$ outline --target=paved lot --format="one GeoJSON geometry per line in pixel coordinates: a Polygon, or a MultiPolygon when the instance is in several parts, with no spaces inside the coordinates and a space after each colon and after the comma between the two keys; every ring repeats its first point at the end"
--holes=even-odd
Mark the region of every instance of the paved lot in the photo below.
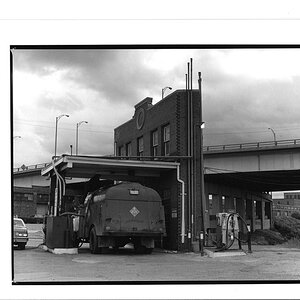
{"type": "Polygon", "coordinates": [[[70,255],[66,254],[56,255],[37,247],[42,243],[42,232],[38,229],[29,229],[29,242],[25,250],[14,250],[14,282],[57,282],[96,281],[100,282],[115,281],[173,281],[244,281],[249,280],[253,281],[276,280],[300,280],[300,249],[277,246],[253,246],[253,253],[243,256],[210,258],[196,253],[168,253],[157,250],[151,255],[137,255],[130,249],[122,249],[117,253],[109,252],[105,254],[93,255],[89,253],[88,244],[84,244],[77,255],[70,255]]]}

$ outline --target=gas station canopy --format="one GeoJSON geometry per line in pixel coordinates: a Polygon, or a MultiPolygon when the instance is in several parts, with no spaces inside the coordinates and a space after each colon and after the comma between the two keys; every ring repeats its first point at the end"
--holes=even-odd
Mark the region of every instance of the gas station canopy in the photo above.
{"type": "Polygon", "coordinates": [[[110,157],[112,158],[104,157],[82,156],[62,155],[53,163],[51,163],[41,171],[41,176],[52,176],[54,172],[54,167],[59,173],[65,177],[80,178],[90,178],[96,175],[100,175],[100,177],[104,179],[121,180],[133,180],[139,177],[159,177],[164,172],[177,169],[181,165],[177,162],[156,161],[138,160],[131,160],[124,158],[125,159],[110,157]]]}

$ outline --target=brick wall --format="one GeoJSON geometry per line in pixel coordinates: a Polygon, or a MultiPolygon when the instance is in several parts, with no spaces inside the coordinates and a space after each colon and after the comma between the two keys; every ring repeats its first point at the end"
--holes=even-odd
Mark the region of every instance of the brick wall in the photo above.
{"type": "MultiPolygon", "coordinates": [[[[151,152],[152,142],[151,135],[154,130],[158,130],[158,156],[163,155],[163,129],[165,125],[169,124],[170,128],[170,156],[187,156],[187,96],[185,90],[177,90],[152,106],[152,98],[146,98],[134,107],[135,111],[132,119],[121,125],[115,129],[115,143],[118,156],[120,153],[120,148],[125,146],[129,141],[132,145],[132,156],[137,156],[137,139],[143,136],[144,142],[143,156],[151,156],[151,152]]],[[[168,242],[172,249],[183,249],[188,245],[182,245],[180,236],[181,224],[181,187],[178,183],[176,177],[176,172],[168,174],[162,174],[158,184],[153,180],[147,183],[159,192],[164,202],[166,214],[166,220],[169,239],[168,242]]],[[[196,182],[196,193],[198,196],[193,199],[188,200],[191,194],[186,184],[186,193],[185,210],[187,214],[186,220],[194,214],[194,235],[198,237],[199,225],[195,223],[200,221],[201,212],[200,209],[200,204],[195,202],[199,200],[200,186],[200,182],[196,182]],[[194,213],[189,208],[189,203],[193,202],[194,213]]],[[[199,126],[199,97],[198,91],[193,91],[193,114],[194,124],[199,126]]],[[[191,174],[188,174],[187,159],[177,159],[180,163],[180,178],[186,182],[191,174]]],[[[197,166],[196,173],[192,175],[199,179],[199,159],[200,155],[199,146],[199,141],[196,141],[196,148],[195,159],[197,166]]],[[[199,134],[197,133],[197,139],[199,139],[199,134]]],[[[186,222],[186,229],[188,225],[186,222]]]]}
{"type": "Polygon", "coordinates": [[[21,218],[33,217],[35,215],[36,209],[36,202],[34,201],[34,197],[33,190],[29,188],[23,189],[19,188],[18,190],[14,189],[13,198],[13,214],[16,215],[21,218]]]}
{"type": "Polygon", "coordinates": [[[14,187],[13,192],[13,215],[16,215],[21,218],[31,218],[37,215],[37,206],[40,205],[44,206],[47,205],[49,197],[49,187],[32,186],[31,188],[27,187],[14,187]]]}

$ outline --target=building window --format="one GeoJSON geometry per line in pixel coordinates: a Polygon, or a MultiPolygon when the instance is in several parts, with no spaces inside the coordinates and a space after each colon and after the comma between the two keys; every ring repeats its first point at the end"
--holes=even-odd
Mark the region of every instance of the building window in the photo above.
{"type": "Polygon", "coordinates": [[[151,136],[152,138],[152,147],[151,152],[152,156],[158,156],[158,130],[154,130],[156,131],[153,131],[151,136]]]}
{"type": "Polygon", "coordinates": [[[163,155],[166,156],[170,155],[170,125],[167,125],[163,127],[163,155]]]}
{"type": "Polygon", "coordinates": [[[289,203],[291,202],[287,201],[287,205],[291,204],[289,203]]]}
{"type": "Polygon", "coordinates": [[[126,156],[132,156],[132,144],[131,143],[127,143],[126,146],[126,156]]]}
{"type": "Polygon", "coordinates": [[[143,156],[143,149],[144,151],[143,147],[144,149],[143,141],[143,137],[139,137],[141,138],[138,138],[137,143],[137,155],[139,156],[143,156]]]}

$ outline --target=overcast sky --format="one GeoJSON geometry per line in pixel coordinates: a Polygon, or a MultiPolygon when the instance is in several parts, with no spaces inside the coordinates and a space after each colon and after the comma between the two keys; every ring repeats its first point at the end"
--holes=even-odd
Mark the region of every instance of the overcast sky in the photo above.
{"type": "Polygon", "coordinates": [[[272,141],[273,135],[269,127],[275,131],[277,140],[299,138],[300,126],[299,118],[300,104],[300,49],[174,49],[144,50],[138,49],[104,50],[100,49],[82,50],[13,50],[13,136],[22,136],[14,139],[14,167],[49,162],[54,154],[55,118],[62,114],[69,114],[70,118],[64,117],[58,121],[58,141],[57,154],[70,153],[70,144],[75,148],[76,123],[83,121],[89,122],[79,127],[79,154],[88,155],[102,155],[113,154],[113,129],[131,118],[134,112],[134,105],[146,97],[153,97],[153,104],[161,100],[161,89],[166,86],[171,86],[173,90],[166,93],[185,88],[185,75],[187,71],[187,63],[193,57],[193,87],[198,89],[197,78],[198,72],[202,72],[203,118],[206,124],[204,135],[204,145],[210,145],[245,142],[272,141]]]}

